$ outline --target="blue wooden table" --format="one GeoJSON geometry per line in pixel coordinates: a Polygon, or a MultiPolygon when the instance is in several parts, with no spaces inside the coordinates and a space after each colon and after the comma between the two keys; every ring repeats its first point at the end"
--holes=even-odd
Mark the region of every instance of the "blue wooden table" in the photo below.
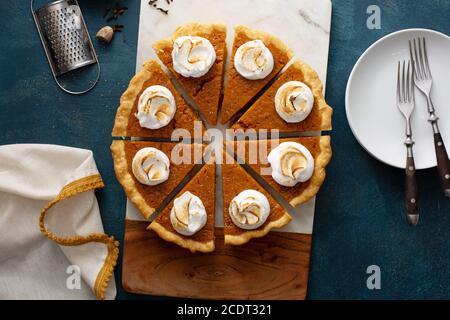
{"type": "MultiPolygon", "coordinates": [[[[346,83],[352,67],[363,51],[372,43],[384,35],[403,28],[418,27],[431,28],[450,35],[450,1],[430,0],[426,2],[402,0],[334,0],[326,98],[335,109],[332,136],[334,157],[328,169],[328,177],[318,197],[314,230],[314,237],[308,298],[313,299],[450,299],[450,200],[443,197],[434,169],[418,172],[418,183],[421,196],[421,221],[415,229],[408,227],[403,216],[403,187],[404,173],[377,162],[362,149],[353,137],[346,120],[344,101],[346,83]],[[377,4],[381,10],[381,30],[369,30],[366,26],[367,6],[377,4]],[[378,265],[381,271],[381,290],[368,290],[366,268],[371,265],[378,265]]],[[[27,0],[0,2],[0,144],[23,143],[50,143],[85,148],[93,150],[98,167],[106,183],[106,189],[97,192],[105,230],[122,241],[125,197],[115,178],[109,146],[111,142],[111,131],[119,98],[134,73],[138,26],[139,4],[137,0],[119,1],[130,8],[117,22],[125,26],[123,32],[118,34],[110,45],[102,45],[93,39],[103,71],[100,83],[92,92],[83,96],[69,96],[58,89],[53,81],[31,17],[27,0]]],[[[106,0],[80,0],[81,7],[92,36],[104,23],[103,12],[106,0]]],[[[118,299],[149,298],[128,294],[121,287],[121,256],[115,274],[118,285],[118,299]]],[[[447,126],[450,119],[441,119],[447,126]]]]}

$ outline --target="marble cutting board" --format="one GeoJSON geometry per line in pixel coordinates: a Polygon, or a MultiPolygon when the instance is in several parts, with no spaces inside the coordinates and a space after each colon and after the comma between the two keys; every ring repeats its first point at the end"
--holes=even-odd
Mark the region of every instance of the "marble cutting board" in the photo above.
{"type": "MultiPolygon", "coordinates": [[[[153,42],[162,38],[169,37],[175,28],[182,24],[195,21],[202,22],[225,22],[228,28],[227,46],[231,48],[234,25],[241,24],[266,31],[277,36],[293,49],[296,57],[303,59],[315,69],[325,85],[326,81],[332,5],[330,0],[229,0],[225,1],[215,0],[174,0],[169,6],[165,0],[156,1],[157,6],[169,10],[168,16],[150,5],[147,0],[141,0],[141,5],[136,70],[140,70],[144,61],[157,58],[151,47],[153,42]]],[[[271,283],[262,282],[261,286],[249,287],[239,294],[234,291],[228,296],[226,286],[218,288],[223,292],[210,291],[211,282],[196,282],[183,278],[180,284],[179,270],[165,273],[157,272],[145,272],[140,269],[162,264],[165,258],[163,253],[173,246],[162,243],[157,258],[149,257],[140,259],[139,264],[135,259],[147,255],[142,251],[149,250],[141,244],[159,240],[150,232],[141,233],[141,229],[148,224],[130,201],[127,202],[123,278],[124,288],[129,291],[140,293],[200,298],[262,298],[304,298],[306,294],[307,278],[309,267],[310,242],[313,227],[315,199],[309,202],[290,211],[293,221],[284,228],[276,231],[285,232],[286,238],[277,238],[276,232],[270,237],[266,237],[261,241],[254,241],[254,244],[242,246],[245,251],[234,251],[237,259],[248,258],[247,263],[260,260],[262,251],[267,245],[266,241],[293,241],[288,246],[295,248],[290,252],[267,252],[262,255],[279,256],[292,256],[289,264],[298,266],[291,276],[297,280],[292,282],[297,291],[287,287],[279,290],[270,290],[272,295],[263,294],[267,288],[276,288],[278,284],[286,281],[285,276],[290,274],[283,263],[268,261],[270,267],[276,267],[281,271],[279,276],[274,276],[271,283]],[[167,280],[170,278],[179,279],[177,283],[167,280]],[[306,250],[306,254],[298,254],[306,250]]],[[[170,253],[179,261],[185,261],[182,270],[192,269],[194,274],[198,271],[198,266],[204,263],[216,266],[214,272],[218,274],[230,275],[230,269],[220,270],[222,264],[230,265],[237,270],[241,268],[242,264],[233,265],[235,262],[223,261],[223,256],[229,255],[228,249],[221,243],[217,243],[216,253],[203,262],[183,249],[170,253]]],[[[218,228],[223,227],[222,208],[217,206],[215,223],[218,228]]],[[[262,270],[245,270],[257,274],[262,270]]],[[[148,256],[157,253],[149,251],[148,256]]],[[[229,281],[232,286],[235,281],[229,281]]]]}

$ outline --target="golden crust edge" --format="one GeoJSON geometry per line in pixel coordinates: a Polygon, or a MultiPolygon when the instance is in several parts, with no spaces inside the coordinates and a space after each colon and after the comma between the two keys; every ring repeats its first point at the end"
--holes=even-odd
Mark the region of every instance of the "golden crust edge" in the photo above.
{"type": "Polygon", "coordinates": [[[136,98],[146,80],[150,78],[152,74],[154,68],[160,68],[159,64],[154,59],[146,61],[143,65],[143,68],[136,74],[132,78],[126,91],[122,95],[120,99],[120,103],[116,113],[115,121],[114,126],[112,132],[112,136],[127,136],[127,132],[128,120],[136,98]]]}
{"type": "Polygon", "coordinates": [[[307,81],[314,95],[318,102],[318,107],[321,117],[321,130],[332,130],[332,116],[333,110],[331,106],[329,106],[325,100],[323,92],[323,85],[316,71],[305,62],[300,59],[296,59],[293,63],[293,67],[300,69],[304,75],[305,80],[307,81]]]}
{"type": "Polygon", "coordinates": [[[226,32],[227,28],[225,23],[218,22],[212,23],[202,23],[192,22],[180,26],[176,28],[173,34],[173,37],[177,37],[182,35],[189,34],[194,35],[204,33],[211,33],[214,31],[222,32],[226,32]]]}
{"type": "Polygon", "coordinates": [[[261,230],[255,230],[247,231],[240,235],[224,235],[226,245],[242,245],[252,240],[250,239],[263,237],[269,233],[272,229],[276,228],[280,228],[284,226],[290,222],[292,218],[286,211],[285,214],[277,220],[269,223],[261,230]]]}
{"type": "Polygon", "coordinates": [[[178,235],[171,232],[165,229],[162,225],[155,221],[154,221],[147,226],[147,230],[153,230],[161,238],[166,241],[171,242],[191,251],[193,253],[197,252],[201,252],[206,253],[214,251],[215,247],[214,240],[211,240],[205,243],[200,242],[182,238],[178,235]]]}
{"type": "Polygon", "coordinates": [[[222,23],[212,23],[206,24],[191,22],[193,23],[189,23],[177,27],[174,32],[170,37],[163,39],[154,42],[152,46],[156,53],[158,53],[158,51],[166,49],[168,47],[172,47],[174,40],[180,36],[186,35],[188,34],[194,36],[200,34],[209,34],[215,31],[222,32],[226,33],[227,29],[226,24],[222,23]]]}
{"type": "Polygon", "coordinates": [[[150,207],[146,202],[142,195],[137,191],[134,180],[128,171],[128,167],[126,158],[125,153],[125,141],[114,140],[112,143],[110,148],[113,156],[114,166],[115,172],[117,179],[122,186],[128,198],[139,210],[143,216],[147,219],[155,212],[155,208],[150,207]]]}
{"type": "Polygon", "coordinates": [[[320,189],[325,179],[326,175],[326,167],[330,161],[332,156],[332,151],[330,141],[330,136],[320,136],[320,152],[315,162],[315,168],[313,177],[312,177],[309,185],[306,189],[301,192],[301,194],[293,198],[289,203],[294,207],[301,204],[306,202],[316,195],[320,189]]]}
{"type": "Polygon", "coordinates": [[[234,28],[235,34],[235,38],[237,34],[241,33],[245,34],[249,38],[254,39],[256,38],[262,40],[266,45],[270,43],[272,44],[281,51],[285,52],[289,60],[294,56],[293,50],[289,47],[279,38],[264,31],[256,29],[253,29],[243,25],[236,25],[234,28]]]}

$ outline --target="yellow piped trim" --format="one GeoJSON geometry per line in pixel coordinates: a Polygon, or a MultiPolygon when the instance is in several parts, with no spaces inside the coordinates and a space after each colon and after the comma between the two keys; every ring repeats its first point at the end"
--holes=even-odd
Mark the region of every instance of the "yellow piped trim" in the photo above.
{"type": "Polygon", "coordinates": [[[113,236],[109,236],[105,234],[98,233],[94,233],[87,236],[78,236],[63,238],[59,237],[47,229],[44,222],[47,211],[57,203],[63,200],[74,196],[80,193],[92,190],[103,188],[104,184],[100,175],[96,174],[76,180],[64,186],[58,195],[45,206],[41,211],[39,219],[39,224],[41,233],[51,240],[61,245],[68,246],[73,246],[80,245],[92,242],[104,243],[107,246],[108,254],[102,267],[96,279],[94,286],[94,293],[97,298],[103,300],[105,297],[105,293],[117,261],[119,250],[119,242],[115,240],[113,236]]]}

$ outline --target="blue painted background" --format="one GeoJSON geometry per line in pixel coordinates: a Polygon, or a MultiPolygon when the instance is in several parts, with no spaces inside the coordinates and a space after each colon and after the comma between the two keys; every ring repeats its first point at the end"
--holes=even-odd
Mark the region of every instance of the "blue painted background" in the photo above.
{"type": "MultiPolygon", "coordinates": [[[[403,172],[383,165],[366,154],[353,137],[346,121],[344,102],[346,83],[352,67],[358,58],[369,45],[384,35],[403,28],[418,27],[431,28],[450,35],[450,0],[413,1],[405,0],[334,0],[326,99],[335,109],[332,134],[334,157],[328,169],[328,177],[318,197],[308,298],[316,299],[450,299],[450,200],[443,198],[434,170],[419,171],[418,181],[421,198],[421,221],[416,229],[409,228],[403,218],[403,172]],[[371,31],[366,28],[366,7],[371,4],[378,4],[382,11],[382,29],[371,31]],[[380,265],[382,274],[382,289],[371,291],[366,288],[366,267],[373,264],[380,265]]],[[[94,42],[103,70],[100,83],[91,93],[80,97],[69,96],[57,89],[52,79],[30,14],[28,0],[0,1],[0,144],[21,143],[51,143],[90,149],[94,151],[97,164],[107,187],[97,193],[106,232],[115,235],[121,242],[123,237],[123,218],[125,199],[121,188],[115,179],[109,147],[111,141],[110,134],[119,98],[134,73],[138,26],[139,0],[120,1],[130,9],[116,22],[125,25],[124,31],[108,46],[94,42]]],[[[80,0],[81,7],[92,36],[106,22],[102,17],[105,4],[113,1],[80,0]]],[[[115,271],[119,299],[149,297],[127,294],[120,286],[121,263],[115,271]]]]}

